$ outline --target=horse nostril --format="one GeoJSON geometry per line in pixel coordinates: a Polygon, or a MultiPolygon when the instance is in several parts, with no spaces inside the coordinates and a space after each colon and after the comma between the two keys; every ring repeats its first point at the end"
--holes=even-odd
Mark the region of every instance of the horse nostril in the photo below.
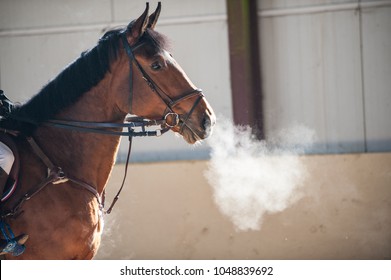
{"type": "Polygon", "coordinates": [[[212,128],[216,123],[216,118],[214,114],[212,113],[213,114],[206,113],[208,114],[205,114],[204,120],[204,124],[206,124],[206,126],[204,126],[205,127],[207,126],[208,127],[212,128]]]}
{"type": "Polygon", "coordinates": [[[205,116],[202,123],[202,127],[205,131],[209,129],[210,129],[211,123],[210,117],[207,115],[205,115],[205,116]]]}
{"type": "Polygon", "coordinates": [[[210,136],[211,135],[213,130],[213,126],[214,126],[216,121],[213,115],[205,114],[202,124],[202,128],[204,129],[205,137],[205,138],[210,136]]]}

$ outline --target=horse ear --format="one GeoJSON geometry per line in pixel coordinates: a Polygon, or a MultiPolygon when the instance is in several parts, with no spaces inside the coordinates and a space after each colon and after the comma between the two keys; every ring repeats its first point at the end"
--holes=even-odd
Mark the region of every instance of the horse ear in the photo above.
{"type": "Polygon", "coordinates": [[[135,21],[131,22],[128,27],[128,31],[130,29],[131,34],[132,38],[136,39],[142,36],[148,26],[148,18],[149,4],[150,3],[146,2],[146,6],[145,10],[141,16],[135,21]]]}
{"type": "Polygon", "coordinates": [[[154,13],[152,13],[149,17],[148,28],[153,29],[154,29],[155,26],[159,17],[161,9],[161,3],[159,0],[158,5],[154,13]]]}

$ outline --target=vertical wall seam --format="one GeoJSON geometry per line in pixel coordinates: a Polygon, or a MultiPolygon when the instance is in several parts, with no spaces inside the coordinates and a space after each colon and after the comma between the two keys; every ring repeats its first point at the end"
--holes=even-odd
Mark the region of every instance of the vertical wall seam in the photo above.
{"type": "Polygon", "coordinates": [[[362,5],[361,0],[358,0],[358,6],[357,10],[359,19],[359,30],[360,50],[361,82],[361,92],[363,116],[363,122],[364,152],[366,153],[368,152],[367,133],[367,129],[366,108],[365,87],[365,75],[364,64],[363,35],[362,5]]]}
{"type": "Polygon", "coordinates": [[[113,23],[114,23],[115,15],[114,9],[115,5],[114,4],[114,0],[111,0],[110,3],[111,14],[110,12],[111,19],[110,22],[113,23]]]}

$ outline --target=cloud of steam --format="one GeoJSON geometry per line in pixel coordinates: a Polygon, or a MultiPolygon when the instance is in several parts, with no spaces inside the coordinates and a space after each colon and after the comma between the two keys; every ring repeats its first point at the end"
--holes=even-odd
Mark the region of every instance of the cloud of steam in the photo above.
{"type": "Polygon", "coordinates": [[[276,213],[284,210],[301,197],[299,188],[305,179],[307,174],[305,167],[298,156],[312,145],[314,138],[314,132],[304,126],[298,125],[280,131],[274,135],[267,141],[260,141],[254,138],[249,127],[240,127],[228,122],[220,122],[216,128],[209,142],[212,149],[210,162],[205,175],[213,189],[215,202],[222,213],[231,219],[237,230],[259,230],[265,213],[276,213]]]}

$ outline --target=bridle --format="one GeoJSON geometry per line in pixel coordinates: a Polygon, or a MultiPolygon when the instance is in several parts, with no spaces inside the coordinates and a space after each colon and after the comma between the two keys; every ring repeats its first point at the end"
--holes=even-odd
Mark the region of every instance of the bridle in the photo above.
{"type": "MultiPolygon", "coordinates": [[[[154,93],[165,103],[166,108],[163,114],[162,118],[153,120],[136,117],[127,117],[123,123],[81,121],[52,119],[45,121],[44,125],[82,132],[104,134],[118,136],[140,137],[143,136],[160,136],[178,125],[180,134],[186,126],[197,138],[197,134],[188,123],[189,119],[199,103],[205,97],[201,89],[197,88],[183,93],[178,97],[174,99],[169,96],[146,72],[135,57],[134,50],[140,47],[143,43],[136,43],[131,47],[126,37],[126,31],[120,34],[123,46],[129,59],[129,94],[130,114],[132,111],[133,89],[133,64],[135,64],[143,79],[154,93]],[[197,97],[188,113],[181,115],[175,112],[175,107],[184,101],[193,97],[197,97]],[[156,127],[160,127],[153,130],[147,130],[146,127],[156,127]],[[118,130],[126,128],[127,131],[118,130]],[[135,131],[138,127],[141,131],[135,131]]],[[[31,119],[14,117],[15,120],[30,123],[34,125],[40,125],[31,119]]]]}
{"type": "MultiPolygon", "coordinates": [[[[188,123],[188,121],[198,104],[204,97],[201,89],[196,88],[183,93],[178,97],[174,99],[161,89],[146,72],[136,59],[133,51],[144,43],[136,43],[131,47],[126,37],[126,31],[120,34],[123,46],[129,59],[129,95],[130,111],[131,113],[133,94],[133,65],[134,63],[144,79],[153,92],[155,92],[166,105],[165,111],[161,119],[153,120],[147,120],[143,118],[135,117],[127,117],[123,123],[99,122],[94,122],[50,119],[44,122],[43,125],[76,131],[91,133],[95,133],[118,136],[129,136],[129,145],[125,167],[125,171],[121,185],[108,210],[104,211],[104,192],[101,196],[94,186],[72,177],[65,173],[62,168],[54,165],[31,136],[27,138],[32,149],[41,159],[48,169],[48,176],[39,184],[29,192],[25,194],[16,206],[2,217],[12,216],[16,214],[23,204],[38,193],[49,184],[56,184],[65,182],[69,180],[79,185],[91,193],[97,198],[100,209],[107,214],[111,213],[112,209],[117,201],[125,183],[132,144],[132,137],[136,136],[159,136],[165,133],[174,127],[179,126],[179,133],[186,127],[197,137],[197,135],[188,123]],[[197,97],[188,113],[181,115],[175,112],[175,107],[182,102],[193,97],[197,97]],[[154,130],[147,130],[146,127],[159,126],[161,127],[154,130]],[[135,128],[141,128],[141,131],[136,131],[135,128]],[[122,130],[127,127],[127,131],[122,130]]],[[[15,120],[38,125],[37,123],[29,119],[16,117],[15,120]]],[[[18,134],[18,132],[13,133],[18,134]]]]}
{"type": "MultiPolygon", "coordinates": [[[[137,60],[134,55],[133,50],[141,46],[143,44],[136,44],[132,47],[130,46],[126,36],[126,32],[122,32],[120,36],[121,36],[122,43],[129,59],[129,71],[130,83],[129,81],[130,92],[129,96],[130,100],[130,112],[132,107],[133,91],[133,64],[135,64],[137,68],[148,85],[153,92],[155,92],[166,105],[166,109],[164,113],[164,117],[163,119],[168,129],[172,128],[180,124],[180,132],[184,131],[183,130],[184,126],[186,126],[191,130],[191,126],[187,126],[187,122],[196,107],[201,100],[204,96],[201,89],[193,89],[181,94],[178,98],[174,99],[170,98],[168,94],[164,92],[150,76],[146,72],[137,60]],[[192,107],[188,113],[184,116],[179,115],[174,111],[174,107],[186,100],[193,97],[197,97],[192,107]],[[170,118],[172,120],[169,122],[170,118]]],[[[194,131],[192,131],[195,135],[194,131]]]]}
{"type": "Polygon", "coordinates": [[[126,118],[124,123],[96,122],[61,120],[52,119],[45,122],[46,125],[67,129],[85,132],[124,136],[134,137],[143,136],[160,136],[178,125],[180,134],[186,126],[197,138],[197,134],[188,123],[189,119],[199,103],[205,97],[201,89],[197,88],[183,93],[178,97],[174,99],[169,96],[146,72],[137,60],[134,54],[134,50],[140,47],[144,43],[135,43],[132,48],[127,40],[126,31],[120,34],[123,46],[129,59],[129,100],[130,114],[132,111],[133,89],[133,63],[141,74],[143,79],[154,93],[156,93],[166,106],[162,118],[155,120],[149,120],[137,117],[130,117],[126,118]],[[175,107],[184,101],[193,97],[197,97],[188,113],[181,115],[175,112],[175,107]],[[146,127],[160,126],[160,129],[150,130],[146,130],[146,127]],[[127,128],[129,131],[116,131],[115,128],[127,128]],[[141,131],[135,131],[135,128],[141,128],[141,131]]]}

